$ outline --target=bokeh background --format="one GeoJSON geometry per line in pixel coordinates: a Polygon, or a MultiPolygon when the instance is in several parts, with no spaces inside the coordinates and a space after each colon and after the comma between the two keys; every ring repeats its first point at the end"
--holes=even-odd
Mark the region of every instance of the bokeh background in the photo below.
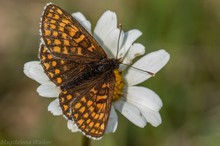
{"type": "MultiPolygon", "coordinates": [[[[50,0],[54,3],[60,6],[68,12],[73,12],[80,11],[90,20],[94,28],[96,22],[103,12],[109,9],[117,13],[119,22],[123,23],[123,29],[128,30],[134,28],[139,28],[144,34],[136,41],[145,45],[147,53],[164,47],[171,55],[171,59],[167,65],[158,73],[156,77],[149,80],[142,84],[158,93],[163,101],[163,105],[161,112],[163,121],[161,125],[156,128],[149,125],[142,129],[135,126],[119,114],[119,125],[116,133],[107,135],[101,140],[92,142],[92,146],[220,146],[220,31],[220,0],[124,0],[50,0]]],[[[80,146],[81,137],[81,133],[72,133],[67,129],[65,119],[60,116],[55,118],[51,113],[47,111],[47,107],[51,100],[39,96],[36,91],[39,84],[23,75],[23,67],[24,63],[32,60],[37,60],[39,40],[39,21],[44,6],[49,0],[0,0],[0,145],[4,145],[4,140],[9,141],[29,141],[40,140],[41,144],[25,143],[20,145],[80,146]]]]}

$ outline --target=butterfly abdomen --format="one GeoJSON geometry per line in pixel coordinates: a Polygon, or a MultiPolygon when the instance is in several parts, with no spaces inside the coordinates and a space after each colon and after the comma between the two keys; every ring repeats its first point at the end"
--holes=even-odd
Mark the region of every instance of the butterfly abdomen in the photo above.
{"type": "Polygon", "coordinates": [[[77,78],[69,82],[68,82],[61,86],[62,91],[63,90],[67,90],[73,88],[78,85],[90,79],[91,78],[100,76],[104,74],[113,73],[113,70],[118,68],[119,66],[119,61],[115,59],[104,59],[96,63],[94,63],[88,66],[89,69],[80,76],[77,78]]]}

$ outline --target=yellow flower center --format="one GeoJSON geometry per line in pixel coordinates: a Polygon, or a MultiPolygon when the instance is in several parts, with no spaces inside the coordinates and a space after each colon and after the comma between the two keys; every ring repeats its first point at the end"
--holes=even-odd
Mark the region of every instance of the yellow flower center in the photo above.
{"type": "Polygon", "coordinates": [[[114,91],[113,101],[116,101],[117,100],[121,97],[122,93],[123,85],[124,87],[124,81],[123,83],[121,72],[118,72],[120,71],[116,69],[115,71],[114,69],[114,72],[116,80],[114,91]]]}

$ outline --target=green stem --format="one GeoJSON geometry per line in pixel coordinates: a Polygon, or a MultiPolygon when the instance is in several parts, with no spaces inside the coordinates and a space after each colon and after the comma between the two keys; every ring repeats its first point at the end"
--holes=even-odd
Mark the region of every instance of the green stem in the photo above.
{"type": "Polygon", "coordinates": [[[85,136],[84,137],[83,135],[82,140],[81,146],[90,146],[91,144],[91,140],[85,136]]]}

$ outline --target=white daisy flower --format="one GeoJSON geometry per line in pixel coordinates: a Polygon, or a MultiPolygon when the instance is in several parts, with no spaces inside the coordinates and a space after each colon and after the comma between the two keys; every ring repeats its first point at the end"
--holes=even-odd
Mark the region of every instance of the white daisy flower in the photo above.
{"type": "MultiPolygon", "coordinates": [[[[135,86],[138,84],[145,81],[152,76],[152,75],[134,68],[135,67],[140,69],[149,71],[155,74],[169,61],[170,55],[164,50],[159,50],[146,55],[137,61],[130,67],[125,71],[125,67],[120,66],[120,71],[122,71],[122,74],[118,72],[114,74],[116,74],[116,85],[114,93],[113,102],[109,119],[107,127],[105,133],[112,133],[116,131],[118,123],[118,118],[115,109],[122,113],[126,118],[137,126],[143,128],[148,123],[155,127],[161,124],[161,117],[159,111],[162,106],[162,102],[160,98],[156,93],[149,89],[145,87],[135,86]]],[[[60,88],[55,85],[47,76],[44,71],[39,61],[33,61],[27,62],[24,66],[24,72],[27,76],[41,84],[37,89],[40,96],[51,98],[56,98],[49,104],[48,109],[54,116],[63,115],[62,111],[59,105],[58,96],[60,92],[60,88]]],[[[117,45],[119,33],[120,31],[117,27],[117,18],[115,13],[110,11],[106,11],[101,17],[98,21],[93,33],[95,38],[100,44],[110,58],[114,57],[115,58],[117,50],[117,45]]],[[[145,54],[145,48],[142,44],[133,42],[142,34],[138,29],[134,29],[127,32],[121,32],[120,40],[119,45],[119,51],[118,58],[124,58],[123,64],[131,64],[133,59],[138,56],[145,54]]],[[[86,19],[82,13],[79,12],[71,14],[91,33],[91,23],[86,19]]],[[[69,120],[67,123],[67,127],[73,132],[80,131],[73,122],[69,120]]]]}

